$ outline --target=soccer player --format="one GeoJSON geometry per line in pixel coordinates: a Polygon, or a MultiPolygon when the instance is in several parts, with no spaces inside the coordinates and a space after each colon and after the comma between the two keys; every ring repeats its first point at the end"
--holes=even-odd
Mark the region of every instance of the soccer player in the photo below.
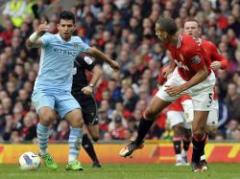
{"type": "MultiPolygon", "coordinates": [[[[183,95],[169,105],[166,110],[166,114],[168,126],[173,130],[173,138],[172,140],[175,154],[176,158],[176,166],[184,166],[189,165],[187,157],[187,153],[191,142],[191,125],[193,118],[193,107],[191,97],[188,95],[183,95]]],[[[167,72],[168,68],[168,64],[161,69],[161,73],[159,75],[159,84],[163,86],[166,81],[170,77],[171,73],[167,72]]],[[[171,58],[171,56],[168,57],[171,58]]]]}
{"type": "Polygon", "coordinates": [[[69,137],[69,148],[68,163],[66,167],[67,170],[82,170],[82,167],[79,161],[77,160],[79,152],[79,143],[82,138],[82,131],[83,121],[80,107],[78,103],[71,94],[72,80],[72,73],[75,57],[81,52],[86,52],[97,59],[102,60],[110,64],[111,67],[115,69],[119,69],[118,63],[109,58],[97,49],[90,47],[82,41],[80,37],[71,35],[75,29],[75,18],[73,13],[68,11],[64,11],[60,13],[58,28],[58,34],[44,33],[49,30],[47,23],[40,24],[36,31],[29,38],[26,42],[28,48],[41,48],[40,67],[37,78],[35,82],[34,88],[32,96],[32,101],[38,113],[40,119],[37,128],[37,136],[39,141],[40,155],[44,161],[44,164],[49,168],[54,170],[59,168],[47,150],[48,144],[48,136],[49,128],[56,118],[56,113],[57,111],[61,118],[68,120],[72,128],[69,137]]]}
{"type": "Polygon", "coordinates": [[[191,142],[191,134],[192,136],[191,129],[191,124],[193,117],[193,110],[192,101],[189,95],[182,95],[182,96],[168,106],[166,114],[167,114],[167,119],[169,124],[173,131],[173,139],[172,139],[174,150],[176,157],[176,166],[182,166],[189,165],[187,157],[187,153],[191,142]]]}
{"type": "MultiPolygon", "coordinates": [[[[228,62],[226,58],[222,55],[219,52],[215,44],[210,41],[203,39],[200,38],[201,34],[201,30],[198,21],[194,19],[189,19],[185,21],[184,26],[184,33],[193,36],[196,41],[199,45],[201,45],[205,52],[208,56],[211,64],[211,69],[215,71],[219,69],[226,69],[228,66],[228,62]]],[[[209,112],[206,129],[206,132],[212,131],[216,130],[218,122],[218,103],[217,94],[216,96],[213,90],[213,100],[211,108],[211,111],[209,112]]],[[[207,164],[205,155],[203,150],[200,161],[202,164],[202,168],[203,170],[207,170],[207,164]]]]}
{"type": "Polygon", "coordinates": [[[96,60],[95,60],[89,56],[83,53],[82,53],[75,59],[74,64],[72,94],[78,102],[80,104],[84,122],[85,126],[84,127],[84,132],[82,138],[82,145],[85,150],[90,157],[93,162],[92,167],[96,168],[100,168],[101,167],[100,163],[98,159],[92,143],[88,136],[88,132],[95,143],[99,138],[99,131],[97,113],[97,108],[95,100],[93,96],[94,88],[98,81],[102,75],[102,70],[100,66],[96,64],[96,60]],[[88,83],[88,79],[86,74],[86,70],[92,72],[92,76],[90,81],[88,83]]]}
{"type": "Polygon", "coordinates": [[[140,122],[136,139],[124,147],[120,152],[121,157],[126,157],[132,154],[136,149],[140,148],[143,143],[144,138],[149,129],[152,125],[158,114],[173,101],[177,99],[182,94],[187,93],[191,95],[193,101],[194,117],[192,124],[193,139],[192,140],[193,145],[192,164],[192,169],[195,173],[201,171],[200,156],[205,147],[206,135],[204,128],[207,120],[208,112],[212,102],[212,93],[215,82],[215,76],[213,72],[211,72],[208,62],[207,57],[204,53],[203,49],[199,46],[191,36],[185,35],[177,35],[177,28],[173,19],[160,17],[155,26],[156,35],[164,47],[169,50],[177,67],[176,69],[174,64],[171,68],[175,68],[172,77],[168,79],[163,88],[160,89],[152,99],[148,107],[145,111],[140,122]]]}

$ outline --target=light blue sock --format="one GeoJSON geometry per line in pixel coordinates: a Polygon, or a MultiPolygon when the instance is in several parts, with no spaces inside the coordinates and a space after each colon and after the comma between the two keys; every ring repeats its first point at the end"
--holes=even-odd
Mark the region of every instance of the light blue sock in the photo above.
{"type": "Polygon", "coordinates": [[[82,133],[80,128],[71,128],[70,130],[69,141],[68,139],[69,147],[69,155],[68,162],[71,162],[77,159],[79,154],[80,148],[82,137],[82,133]]]}
{"type": "Polygon", "coordinates": [[[48,141],[49,134],[48,133],[48,129],[49,131],[48,127],[45,126],[39,123],[38,122],[37,129],[37,137],[39,141],[40,154],[43,155],[47,153],[48,141]]]}

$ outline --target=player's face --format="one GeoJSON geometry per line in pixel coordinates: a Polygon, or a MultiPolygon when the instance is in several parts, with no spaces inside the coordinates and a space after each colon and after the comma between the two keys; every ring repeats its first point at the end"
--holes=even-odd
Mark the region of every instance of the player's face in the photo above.
{"type": "Polygon", "coordinates": [[[200,34],[200,31],[198,23],[194,21],[187,21],[186,23],[185,21],[184,28],[184,33],[192,36],[196,38],[199,38],[200,34]]]}
{"type": "Polygon", "coordinates": [[[65,40],[69,40],[71,38],[73,31],[74,33],[75,27],[75,26],[72,20],[67,20],[61,19],[59,24],[58,25],[58,30],[61,37],[65,40]]]}
{"type": "Polygon", "coordinates": [[[168,37],[168,34],[165,30],[161,28],[160,24],[157,23],[155,26],[155,33],[159,40],[164,43],[164,41],[165,43],[168,37]]]}

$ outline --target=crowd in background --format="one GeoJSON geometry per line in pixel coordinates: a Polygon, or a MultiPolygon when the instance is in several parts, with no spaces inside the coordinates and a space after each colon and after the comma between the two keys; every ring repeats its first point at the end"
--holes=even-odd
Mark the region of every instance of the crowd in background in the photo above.
{"type": "MultiPolygon", "coordinates": [[[[85,0],[78,1],[77,5],[70,9],[76,16],[77,34],[86,42],[100,49],[107,55],[118,61],[121,67],[120,72],[113,72],[108,65],[102,64],[104,75],[96,86],[95,95],[98,106],[98,114],[101,139],[105,141],[114,140],[124,140],[133,137],[136,133],[137,126],[143,112],[152,96],[158,89],[158,80],[161,67],[167,64],[169,60],[168,55],[158,42],[154,33],[154,25],[159,16],[171,17],[175,19],[177,26],[181,31],[184,21],[189,17],[193,17],[198,20],[202,30],[202,37],[214,42],[222,53],[229,61],[229,66],[227,70],[217,70],[217,91],[220,105],[219,120],[219,127],[216,135],[214,136],[215,140],[229,139],[234,140],[240,140],[240,40],[240,2],[235,0],[202,0],[198,1],[192,0],[85,0]]],[[[0,137],[0,141],[13,143],[36,141],[36,125],[38,118],[36,112],[31,103],[31,95],[34,83],[39,67],[39,59],[40,51],[35,49],[31,50],[26,48],[25,42],[31,33],[35,31],[40,22],[47,20],[49,24],[49,32],[57,33],[58,14],[63,9],[57,0],[48,1],[40,0],[9,0],[2,7],[2,17],[0,27],[0,137]]],[[[171,138],[171,133],[166,127],[166,118],[161,114],[147,136],[150,139],[171,138]]],[[[68,140],[69,126],[65,120],[58,119],[51,128],[50,140],[55,141],[68,140]]]]}

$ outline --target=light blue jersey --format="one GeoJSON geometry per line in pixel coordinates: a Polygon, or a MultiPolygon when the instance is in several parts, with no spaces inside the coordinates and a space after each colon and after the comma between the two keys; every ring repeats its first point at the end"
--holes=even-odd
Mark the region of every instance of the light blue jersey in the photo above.
{"type": "Polygon", "coordinates": [[[36,80],[32,97],[32,101],[35,107],[38,112],[43,107],[49,107],[55,110],[59,113],[60,117],[65,118],[66,114],[77,108],[80,108],[79,104],[71,94],[72,80],[73,75],[72,74],[75,58],[80,52],[84,52],[90,47],[82,41],[78,36],[72,36],[70,41],[65,42],[59,35],[55,35],[47,33],[41,37],[43,45],[41,51],[40,67],[37,79],[36,80]]]}
{"type": "Polygon", "coordinates": [[[80,37],[76,36],[72,36],[70,40],[66,42],[61,38],[59,34],[55,34],[45,33],[41,38],[43,45],[41,49],[40,66],[39,72],[36,80],[34,90],[46,90],[46,89],[70,91],[72,84],[72,76],[73,78],[72,72],[74,61],[77,55],[81,52],[85,52],[90,47],[82,41],[80,37]]]}

